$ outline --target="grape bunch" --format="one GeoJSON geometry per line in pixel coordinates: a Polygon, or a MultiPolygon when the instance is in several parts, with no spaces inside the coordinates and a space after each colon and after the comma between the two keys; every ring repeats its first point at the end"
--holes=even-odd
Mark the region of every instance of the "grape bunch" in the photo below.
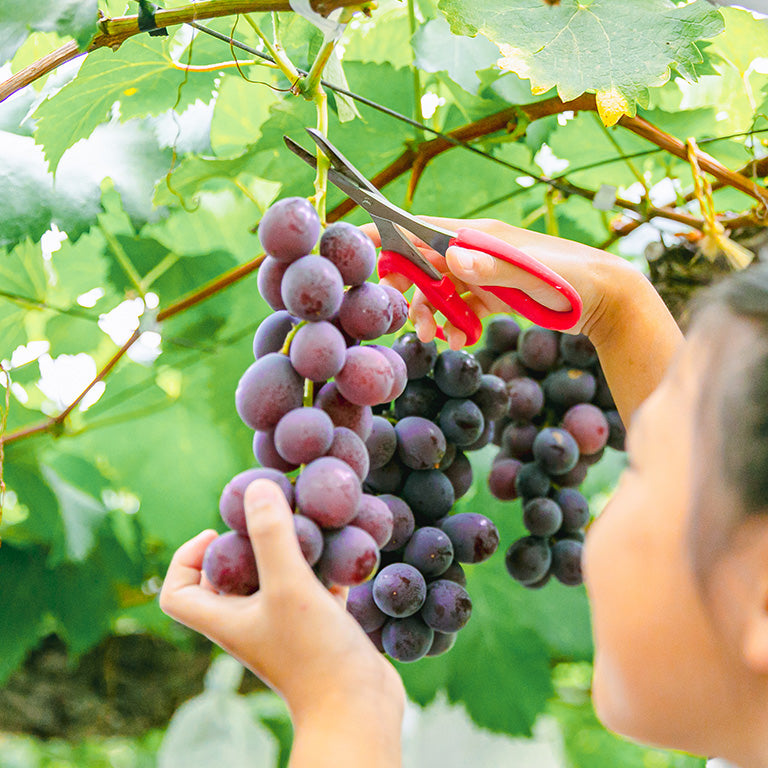
{"type": "Polygon", "coordinates": [[[452,647],[458,631],[470,620],[472,607],[462,564],[483,562],[499,547],[499,531],[490,519],[479,513],[449,514],[454,504],[472,486],[472,469],[466,453],[489,444],[494,421],[506,413],[508,397],[504,381],[495,376],[483,374],[479,363],[469,352],[448,350],[439,354],[435,342],[421,343],[413,332],[397,337],[392,347],[405,364],[408,380],[401,394],[391,403],[375,406],[371,433],[367,440],[371,468],[363,483],[364,490],[385,503],[393,513],[394,525],[389,539],[382,547],[382,566],[373,579],[350,590],[347,607],[376,645],[391,657],[406,662],[444,653],[452,647]]]}
{"type": "Polygon", "coordinates": [[[553,576],[565,585],[575,586],[582,582],[581,559],[584,530],[590,518],[588,502],[578,489],[591,466],[601,458],[606,446],[623,451],[625,432],[593,347],[586,335],[567,335],[533,325],[522,330],[512,318],[499,316],[488,322],[484,333],[485,347],[476,354],[484,369],[504,380],[509,398],[508,412],[495,423],[493,442],[500,447],[487,480],[492,494],[502,500],[522,499],[523,522],[529,534],[513,543],[506,553],[506,567],[512,577],[527,588],[540,588],[553,576]]]}
{"type": "Polygon", "coordinates": [[[258,272],[258,290],[274,311],[258,326],[253,343],[255,361],[244,372],[235,391],[235,407],[242,421],[254,430],[253,450],[260,467],[241,472],[226,485],[220,497],[220,515],[231,530],[210,543],[202,564],[208,580],[221,592],[249,595],[258,589],[258,573],[247,535],[243,499],[245,488],[258,477],[276,481],[295,511],[294,524],[304,557],[324,582],[347,586],[362,584],[379,566],[379,548],[389,537],[393,517],[387,505],[361,489],[370,468],[365,440],[372,429],[372,406],[395,399],[406,385],[406,368],[400,357],[386,347],[359,344],[399,329],[407,319],[407,303],[398,291],[365,282],[375,269],[375,245],[358,228],[342,222],[328,227],[320,239],[319,254],[312,254],[321,231],[317,213],[305,198],[280,199],[266,211],[259,226],[259,238],[268,254],[258,272]]]}

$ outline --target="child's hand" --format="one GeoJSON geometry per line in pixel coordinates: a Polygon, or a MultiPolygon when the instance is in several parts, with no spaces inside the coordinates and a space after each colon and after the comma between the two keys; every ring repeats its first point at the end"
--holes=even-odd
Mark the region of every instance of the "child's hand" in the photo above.
{"type": "Polygon", "coordinates": [[[348,708],[356,712],[379,707],[397,713],[402,711],[404,697],[401,679],[344,607],[346,591],[333,594],[320,583],[302,555],[294,529],[291,510],[278,486],[267,480],[255,480],[245,492],[245,507],[249,533],[259,570],[260,590],[251,596],[218,595],[201,572],[204,551],[217,534],[206,530],[180,547],[173,558],[160,595],[160,607],[169,615],[210,638],[249,668],[285,698],[297,726],[305,720],[317,720],[317,715],[344,718],[348,708]]]}
{"type": "MultiPolygon", "coordinates": [[[[583,300],[582,319],[568,332],[599,335],[604,313],[609,307],[620,277],[637,272],[623,259],[595,248],[563,239],[515,227],[493,219],[466,220],[420,217],[427,221],[453,231],[465,227],[482,231],[508,242],[555,271],[571,284],[583,300]]],[[[428,260],[441,272],[450,272],[458,290],[464,297],[478,317],[511,310],[504,302],[478,286],[493,285],[520,288],[542,304],[559,311],[567,310],[570,304],[560,293],[529,273],[504,261],[483,253],[455,246],[449,247],[445,259],[416,239],[416,244],[428,260]]],[[[421,341],[429,341],[434,337],[437,327],[433,316],[436,311],[417,288],[411,302],[410,317],[421,341]]],[[[452,348],[461,348],[466,342],[465,334],[449,324],[445,325],[446,336],[452,348]]],[[[401,275],[390,275],[382,280],[404,293],[412,284],[401,275]]],[[[376,245],[380,244],[377,230],[373,224],[364,228],[376,245]]]]}

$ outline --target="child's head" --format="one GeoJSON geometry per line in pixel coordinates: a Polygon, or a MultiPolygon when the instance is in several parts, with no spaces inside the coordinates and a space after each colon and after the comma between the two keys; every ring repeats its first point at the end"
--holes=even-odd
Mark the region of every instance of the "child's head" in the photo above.
{"type": "Polygon", "coordinates": [[[697,306],[689,334],[661,385],[633,416],[627,443],[629,464],[612,499],[588,535],[585,552],[585,577],[592,604],[596,648],[593,693],[597,713],[608,727],[636,739],[702,754],[718,754],[748,766],[768,760],[768,267],[759,266],[731,277],[708,292],[697,306]]]}

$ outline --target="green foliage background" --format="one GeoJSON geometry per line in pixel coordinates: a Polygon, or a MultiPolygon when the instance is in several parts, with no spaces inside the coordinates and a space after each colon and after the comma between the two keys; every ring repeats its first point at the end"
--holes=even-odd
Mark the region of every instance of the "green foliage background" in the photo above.
{"type": "MultiPolygon", "coordinates": [[[[84,353],[101,369],[121,345],[104,332],[104,316],[128,300],[140,308],[144,341],[160,338],[157,360],[122,359],[106,378],[105,392],[87,410],[75,409],[63,425],[6,443],[2,472],[7,488],[0,534],[0,685],[44,636],[54,631],[66,641],[73,660],[111,633],[148,631],[177,641],[179,634],[156,606],[154,595],[174,548],[203,527],[219,527],[219,491],[233,475],[254,464],[250,433],[233,411],[233,389],[251,359],[251,334],[270,310],[257,294],[255,273],[158,325],[156,313],[261,253],[254,227],[275,197],[313,193],[312,173],[282,146],[284,133],[305,144],[303,129],[317,120],[313,104],[290,93],[280,72],[258,65],[184,73],[172,63],[213,64],[231,59],[229,46],[178,27],[166,38],[143,35],[68,63],[0,104],[0,356],[13,381],[4,433],[12,437],[62,410],[38,386],[47,356],[63,364],[84,353]],[[53,253],[42,236],[53,226],[67,236],[53,253]],[[12,363],[14,349],[34,342],[25,361],[12,363]]],[[[716,11],[702,0],[689,4],[655,0],[587,3],[589,20],[568,0],[555,11],[534,0],[516,3],[520,13],[494,13],[506,3],[416,0],[412,27],[406,3],[382,0],[370,19],[357,16],[345,33],[341,66],[326,75],[376,103],[422,120],[415,107],[418,96],[429,93],[437,109],[425,121],[443,133],[514,105],[598,91],[618,94],[627,107],[678,138],[693,136],[724,164],[735,169],[763,155],[764,117],[768,78],[759,60],[768,46],[768,23],[739,10],[716,11]],[[544,23],[569,30],[576,44],[535,57],[544,23]],[[627,5],[642,19],[646,37],[623,59],[627,5]],[[639,69],[644,49],[658,39],[675,40],[670,53],[639,69]],[[499,46],[515,44],[514,71],[498,69],[499,46]]],[[[699,765],[696,758],[633,747],[602,730],[589,708],[587,666],[593,655],[584,590],[551,585],[539,592],[522,591],[505,575],[502,554],[468,570],[475,615],[450,655],[401,668],[410,696],[424,705],[440,692],[463,704],[479,727],[526,736],[542,712],[559,720],[570,765],[699,765]]],[[[567,181],[594,191],[607,184],[626,194],[668,180],[679,203],[691,186],[690,167],[621,127],[606,128],[593,111],[539,119],[515,133],[497,132],[474,142],[489,158],[456,147],[430,161],[410,202],[405,174],[386,186],[387,196],[417,212],[458,217],[491,216],[596,245],[610,241],[614,215],[577,196],[561,197],[536,179],[553,172],[546,162],[548,150],[567,163],[567,181]]],[[[17,71],[73,36],[82,46],[95,31],[95,3],[26,2],[0,1],[0,59],[9,61],[5,74],[17,71]]],[[[369,178],[430,135],[360,103],[357,117],[331,93],[330,138],[369,178]]],[[[493,453],[488,448],[474,458],[477,481],[458,509],[481,509],[495,518],[506,546],[521,532],[519,505],[494,501],[483,482],[493,453]]],[[[284,48],[295,65],[308,69],[322,41],[314,26],[287,12],[279,17],[284,48]]],[[[591,471],[587,488],[598,510],[623,466],[614,453],[591,471]]],[[[727,187],[714,193],[719,210],[743,211],[755,201],[727,187]]],[[[233,35],[253,47],[260,41],[241,19],[233,35]]],[[[208,23],[229,36],[235,27],[231,17],[208,23]]],[[[99,2],[106,14],[122,14],[124,2],[99,2]]],[[[272,29],[268,14],[253,14],[263,31],[272,29]]],[[[331,189],[329,210],[343,199],[331,189]]]]}

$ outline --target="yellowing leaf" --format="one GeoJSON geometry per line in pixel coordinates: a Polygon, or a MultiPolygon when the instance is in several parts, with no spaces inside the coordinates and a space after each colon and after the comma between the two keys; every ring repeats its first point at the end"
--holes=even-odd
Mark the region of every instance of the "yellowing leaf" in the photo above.
{"type": "Polygon", "coordinates": [[[596,95],[596,101],[599,114],[604,124],[609,127],[617,123],[620,118],[624,115],[633,116],[635,112],[633,106],[625,96],[617,90],[613,89],[608,91],[599,91],[596,95]]]}

